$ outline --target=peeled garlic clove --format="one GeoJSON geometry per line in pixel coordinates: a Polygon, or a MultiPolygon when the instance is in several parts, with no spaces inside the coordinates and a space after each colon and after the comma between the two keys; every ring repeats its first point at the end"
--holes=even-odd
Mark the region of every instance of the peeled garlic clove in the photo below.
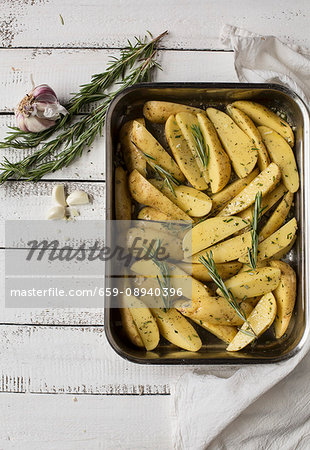
{"type": "Polygon", "coordinates": [[[62,185],[57,185],[53,187],[52,194],[52,199],[54,204],[60,206],[66,206],[66,201],[65,197],[64,186],[62,185]]]}
{"type": "Polygon", "coordinates": [[[65,216],[65,207],[63,206],[55,206],[51,208],[50,208],[47,214],[47,218],[48,220],[52,220],[63,219],[65,216]]]}
{"type": "Polygon", "coordinates": [[[79,216],[80,215],[78,210],[76,208],[72,207],[69,208],[70,213],[70,217],[74,218],[79,216]]]}
{"type": "Polygon", "coordinates": [[[68,205],[79,205],[88,204],[89,202],[89,198],[87,193],[83,191],[79,190],[75,190],[77,191],[74,191],[67,197],[66,201],[68,205]]]}

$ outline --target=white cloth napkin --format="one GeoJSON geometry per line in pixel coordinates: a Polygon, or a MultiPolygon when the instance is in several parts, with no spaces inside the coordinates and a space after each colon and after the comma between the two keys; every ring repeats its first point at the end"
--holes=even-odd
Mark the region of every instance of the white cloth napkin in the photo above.
{"type": "MultiPolygon", "coordinates": [[[[289,423],[293,420],[300,425],[309,415],[306,406],[309,401],[307,377],[302,377],[297,381],[301,384],[288,399],[283,408],[271,403],[268,408],[274,407],[265,430],[261,429],[263,418],[248,421],[248,428],[242,426],[236,433],[232,423],[227,440],[223,441],[225,434],[224,430],[251,404],[290,373],[306,354],[310,346],[308,341],[300,353],[288,361],[270,365],[254,365],[235,368],[200,369],[196,372],[183,374],[175,385],[173,395],[173,435],[175,449],[197,450],[209,448],[219,448],[227,450],[256,449],[266,448],[266,436],[279,428],[279,423],[289,423]],[[255,442],[250,437],[262,433],[255,442]]],[[[283,44],[273,36],[260,36],[225,24],[221,34],[221,39],[223,43],[234,50],[236,71],[240,82],[276,82],[286,84],[301,96],[308,106],[310,97],[310,53],[303,49],[283,44]]],[[[267,449],[285,449],[297,448],[294,446],[274,446],[269,441],[267,449]]],[[[307,290],[309,293],[309,280],[307,280],[307,290]]],[[[261,408],[265,415],[267,411],[261,408]]],[[[306,369],[310,364],[305,365],[306,369]]]]}

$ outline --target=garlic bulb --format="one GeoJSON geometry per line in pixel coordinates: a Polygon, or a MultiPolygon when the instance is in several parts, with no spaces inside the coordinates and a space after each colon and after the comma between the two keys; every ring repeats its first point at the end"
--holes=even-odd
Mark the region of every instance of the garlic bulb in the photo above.
{"type": "Polygon", "coordinates": [[[67,197],[66,201],[68,205],[79,205],[88,204],[89,202],[88,194],[86,192],[79,190],[75,190],[67,197]]]}
{"type": "Polygon", "coordinates": [[[68,114],[68,111],[60,104],[56,95],[52,88],[47,85],[44,84],[34,87],[32,91],[24,97],[15,109],[15,114],[18,128],[25,132],[40,132],[45,130],[54,125],[56,120],[60,118],[60,114],[68,114]]]}

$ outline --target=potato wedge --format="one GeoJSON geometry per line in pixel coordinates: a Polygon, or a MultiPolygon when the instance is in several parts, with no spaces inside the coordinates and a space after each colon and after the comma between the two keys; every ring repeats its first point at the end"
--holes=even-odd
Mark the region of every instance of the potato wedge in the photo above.
{"type": "Polygon", "coordinates": [[[250,173],[251,173],[255,166],[257,161],[257,151],[249,138],[236,124],[228,115],[214,108],[207,108],[207,114],[209,118],[214,125],[224,148],[232,163],[234,170],[239,178],[244,178],[250,173]]]}
{"type": "Polygon", "coordinates": [[[212,212],[216,212],[223,208],[230,200],[242,191],[245,187],[249,185],[252,180],[259,174],[259,170],[256,168],[246,177],[242,179],[238,179],[230,184],[221,191],[211,196],[212,202],[212,212]]]}
{"type": "Polygon", "coordinates": [[[256,149],[258,154],[258,165],[261,171],[267,168],[270,163],[270,159],[266,148],[264,144],[261,136],[258,130],[251,119],[242,111],[232,105],[227,105],[227,109],[228,113],[235,123],[241,128],[252,141],[253,145],[256,149]]]}
{"type": "Polygon", "coordinates": [[[154,208],[148,206],[143,208],[139,211],[137,218],[140,220],[159,221],[157,222],[166,221],[173,221],[172,217],[154,208]]]}
{"type": "Polygon", "coordinates": [[[237,333],[237,328],[233,326],[221,325],[215,325],[208,322],[204,322],[200,320],[192,319],[192,320],[203,328],[205,329],[227,344],[229,344],[233,339],[237,333]]]}
{"type": "Polygon", "coordinates": [[[186,178],[195,189],[201,190],[205,190],[208,188],[208,184],[203,177],[200,169],[197,164],[192,152],[186,140],[183,135],[181,130],[177,123],[174,115],[171,115],[168,119],[165,126],[165,133],[169,146],[176,161],[186,178]]]}
{"type": "Polygon", "coordinates": [[[184,258],[187,258],[193,254],[195,254],[203,249],[207,248],[224,239],[238,231],[243,229],[249,225],[249,222],[237,217],[213,217],[215,218],[206,219],[195,226],[185,234],[183,241],[184,258]]]}
{"type": "Polygon", "coordinates": [[[289,244],[278,252],[274,254],[271,258],[271,260],[279,260],[285,257],[293,247],[295,243],[297,237],[295,234],[295,236],[289,244]]]}
{"type": "Polygon", "coordinates": [[[124,332],[128,339],[136,346],[144,349],[144,345],[132,316],[129,308],[120,308],[120,312],[122,325],[124,332]]]}
{"type": "MultiPolygon", "coordinates": [[[[280,199],[287,191],[287,190],[283,184],[282,183],[262,198],[261,207],[261,208],[265,208],[263,210],[263,215],[271,209],[280,199]]],[[[237,214],[239,215],[238,216],[245,220],[250,220],[253,216],[253,205],[237,214]]]]}
{"type": "Polygon", "coordinates": [[[192,221],[192,219],[185,213],[173,203],[164,195],[150,183],[135,169],[129,176],[129,187],[131,195],[136,201],[147,206],[150,206],[171,216],[175,220],[179,220],[192,221]]]}
{"type": "Polygon", "coordinates": [[[169,154],[143,125],[136,121],[133,121],[132,130],[132,140],[139,150],[150,156],[145,160],[152,166],[153,163],[158,165],[167,171],[180,182],[184,182],[185,178],[179,167],[173,159],[169,154]]]}
{"type": "Polygon", "coordinates": [[[199,257],[204,256],[212,250],[213,258],[216,264],[223,263],[235,260],[242,257],[247,252],[247,248],[250,248],[252,239],[251,237],[251,233],[250,231],[234,237],[219,243],[195,254],[192,257],[192,263],[200,263],[199,257]]]}
{"type": "Polygon", "coordinates": [[[171,102],[159,101],[149,101],[144,104],[143,110],[143,114],[146,119],[152,122],[159,123],[164,123],[168,120],[169,116],[174,115],[180,112],[189,112],[195,114],[204,112],[202,109],[193,107],[186,105],[171,102]]]}
{"type": "Polygon", "coordinates": [[[276,301],[274,296],[271,292],[264,295],[258,303],[248,318],[248,322],[243,324],[240,330],[228,346],[226,350],[229,351],[238,351],[242,349],[253,341],[255,337],[245,333],[242,331],[248,332],[248,323],[249,323],[252,329],[257,336],[262,335],[272,324],[275,318],[277,309],[276,301]]]}
{"type": "Polygon", "coordinates": [[[290,192],[295,193],[299,188],[299,176],[295,158],[293,151],[286,141],[282,136],[272,129],[268,127],[264,126],[257,127],[267,148],[270,155],[272,161],[280,167],[282,175],[282,182],[290,192]]]}
{"type": "Polygon", "coordinates": [[[288,142],[292,148],[294,144],[294,134],[292,129],[288,123],[266,107],[258,103],[247,101],[235,101],[232,105],[239,109],[249,116],[256,124],[265,126],[269,127],[273,129],[278,133],[288,142]]]}
{"type": "Polygon", "coordinates": [[[223,148],[220,142],[216,131],[211,121],[207,118],[205,114],[197,114],[197,116],[201,131],[206,145],[209,151],[209,162],[207,167],[210,183],[212,193],[217,193],[223,189],[229,181],[231,173],[231,169],[230,160],[223,148]]]}
{"type": "Polygon", "coordinates": [[[202,342],[195,329],[176,309],[172,308],[169,309],[153,308],[151,310],[156,319],[160,334],[171,343],[179,347],[189,351],[197,351],[202,347],[202,342]]]}
{"type": "MultiPolygon", "coordinates": [[[[196,279],[202,282],[208,282],[212,281],[212,280],[207,269],[204,265],[199,263],[193,264],[180,262],[180,263],[176,264],[183,270],[187,273],[191,275],[196,279]]],[[[239,272],[242,266],[242,264],[237,261],[221,264],[217,264],[217,269],[219,274],[224,280],[233,276],[239,272]]]]}
{"type": "Polygon", "coordinates": [[[262,241],[271,235],[281,227],[285,220],[289,212],[292,205],[294,194],[288,191],[284,196],[282,200],[277,207],[266,223],[262,229],[259,234],[259,240],[262,241]]]}
{"type": "Polygon", "coordinates": [[[254,203],[256,194],[260,191],[263,196],[267,194],[273,189],[279,181],[281,177],[281,172],[279,167],[275,163],[271,163],[268,167],[255,178],[251,182],[246,188],[245,188],[224,207],[217,216],[228,216],[236,214],[246,209],[254,203]]]}
{"type": "MultiPolygon", "coordinates": [[[[132,142],[132,132],[133,120],[132,120],[125,123],[122,127],[120,133],[120,140],[121,148],[126,166],[128,171],[130,172],[136,168],[143,176],[146,176],[146,161],[142,154],[132,142]]],[[[144,119],[137,119],[135,120],[145,126],[145,122],[144,119]]]]}
{"type": "Polygon", "coordinates": [[[129,309],[134,321],[136,325],[140,336],[146,349],[150,351],[157,347],[159,340],[159,332],[157,324],[150,310],[139,298],[131,296],[127,296],[126,300],[126,304],[129,309]]]}
{"type": "Polygon", "coordinates": [[[128,186],[127,174],[123,168],[119,166],[115,170],[115,216],[116,220],[131,220],[132,206],[131,199],[128,186]]]}
{"type": "Polygon", "coordinates": [[[294,270],[286,263],[281,261],[271,261],[269,266],[280,269],[281,275],[280,282],[278,286],[273,292],[276,299],[277,305],[277,312],[274,324],[275,326],[275,334],[276,338],[280,338],[283,336],[287,329],[293,313],[296,297],[296,274],[294,270]]]}
{"type": "Polygon", "coordinates": [[[155,179],[151,179],[148,181],[152,184],[175,204],[187,214],[192,217],[202,217],[208,214],[212,207],[212,200],[204,193],[191,187],[183,185],[177,186],[174,187],[175,196],[166,184],[159,180],[155,179]]]}
{"type": "Polygon", "coordinates": [[[199,168],[201,174],[206,183],[209,184],[209,177],[207,168],[203,164],[197,153],[195,141],[192,132],[192,127],[194,126],[198,127],[199,125],[197,116],[191,113],[185,112],[180,113],[176,114],[175,118],[178,125],[191,151],[193,156],[196,163],[199,168]]]}
{"type": "Polygon", "coordinates": [[[156,241],[160,241],[161,254],[162,258],[165,255],[171,259],[179,260],[183,258],[182,241],[175,236],[167,231],[163,231],[149,227],[144,227],[140,228],[136,227],[132,227],[127,231],[126,243],[128,250],[136,257],[140,258],[146,254],[148,248],[156,248],[156,241]]]}
{"type": "MultiPolygon", "coordinates": [[[[180,268],[169,263],[170,275],[170,287],[181,290],[184,299],[175,302],[175,307],[184,315],[195,318],[215,324],[230,325],[241,325],[242,321],[235,311],[223,297],[213,297],[209,288],[189,275],[180,268]]],[[[160,276],[160,271],[153,261],[150,260],[146,261],[138,261],[132,264],[131,269],[133,272],[146,277],[153,277],[157,283],[156,276],[160,276]]],[[[155,299],[151,298],[151,304],[145,299],[147,304],[154,305],[155,299]]]]}
{"type": "MultiPolygon", "coordinates": [[[[208,301],[205,300],[195,303],[195,306],[187,301],[182,300],[175,302],[175,307],[184,315],[192,320],[198,320],[210,324],[215,325],[238,326],[242,325],[244,321],[243,320],[230,305],[226,299],[222,297],[210,297],[208,301]]],[[[252,312],[253,308],[251,304],[241,300],[239,304],[247,317],[252,312]]]]}
{"type": "MultiPolygon", "coordinates": [[[[272,267],[261,267],[263,268],[258,268],[254,271],[246,272],[242,272],[225,281],[226,287],[231,291],[234,296],[238,298],[249,297],[254,297],[258,296],[263,295],[276,289],[279,284],[280,280],[281,273],[280,269],[272,267]]],[[[220,295],[221,291],[218,289],[216,294],[220,295]]]]}
{"type": "MultiPolygon", "coordinates": [[[[258,245],[258,254],[257,261],[260,261],[271,258],[276,254],[288,246],[294,238],[296,234],[297,230],[297,223],[296,218],[293,218],[270,236],[263,241],[258,245]]],[[[248,255],[246,254],[239,258],[239,261],[243,263],[248,263],[248,255]]]]}

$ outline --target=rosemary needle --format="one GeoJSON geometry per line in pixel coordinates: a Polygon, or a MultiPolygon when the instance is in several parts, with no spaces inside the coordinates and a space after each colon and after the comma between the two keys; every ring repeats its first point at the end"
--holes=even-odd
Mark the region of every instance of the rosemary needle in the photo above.
{"type": "Polygon", "coordinates": [[[251,225],[251,248],[248,247],[248,251],[249,265],[251,269],[255,270],[257,266],[258,247],[259,239],[259,231],[258,229],[262,214],[264,208],[261,208],[262,196],[262,192],[260,191],[256,194],[255,199],[254,208],[251,225]]]}
{"type": "Polygon", "coordinates": [[[135,45],[130,43],[122,52],[119,58],[114,59],[103,74],[93,76],[92,81],[88,84],[81,86],[80,92],[75,94],[67,107],[69,114],[58,120],[54,126],[40,133],[26,133],[16,128],[11,129],[4,141],[0,143],[0,148],[30,149],[42,144],[41,148],[37,149],[30,155],[14,164],[5,158],[0,167],[0,184],[11,178],[31,180],[37,181],[46,174],[67,166],[76,158],[82,155],[83,150],[91,145],[97,135],[101,133],[109,103],[121,90],[138,82],[149,81],[152,69],[161,67],[155,59],[159,41],[168,33],[166,32],[149,41],[146,36],[144,40],[136,39],[135,45]],[[92,111],[83,116],[77,123],[72,123],[73,115],[80,111],[83,106],[102,99],[101,104],[92,111]],[[105,91],[118,82],[119,88],[110,94],[105,91]],[[55,132],[56,136],[52,137],[55,132]]]}
{"type": "Polygon", "coordinates": [[[161,244],[161,242],[158,238],[155,243],[155,248],[151,246],[149,247],[144,247],[147,252],[147,256],[151,259],[158,268],[160,272],[160,276],[157,275],[157,280],[159,285],[161,296],[160,294],[162,300],[165,307],[164,309],[168,309],[171,307],[170,286],[170,274],[168,265],[165,261],[160,261],[157,257],[161,244]]]}
{"type": "Polygon", "coordinates": [[[208,145],[206,146],[202,132],[199,125],[192,125],[191,128],[192,135],[195,143],[195,149],[197,156],[201,162],[202,165],[204,169],[206,169],[209,163],[209,149],[208,145]]]}
{"type": "Polygon", "coordinates": [[[140,152],[141,152],[148,162],[148,163],[154,170],[163,180],[164,184],[168,185],[167,186],[175,197],[176,197],[175,189],[174,188],[173,184],[177,185],[179,187],[180,183],[173,175],[156,163],[156,158],[144,152],[135,145],[133,141],[132,142],[140,152]]]}
{"type": "Polygon", "coordinates": [[[250,337],[258,338],[250,324],[247,320],[246,316],[243,310],[238,303],[231,290],[227,288],[222,278],[219,274],[216,266],[214,261],[212,251],[209,252],[211,253],[207,253],[206,256],[200,256],[199,260],[207,269],[210,276],[216,285],[220,290],[223,296],[234,310],[239,317],[247,324],[248,328],[247,330],[238,329],[243,333],[252,336],[250,337]]]}

